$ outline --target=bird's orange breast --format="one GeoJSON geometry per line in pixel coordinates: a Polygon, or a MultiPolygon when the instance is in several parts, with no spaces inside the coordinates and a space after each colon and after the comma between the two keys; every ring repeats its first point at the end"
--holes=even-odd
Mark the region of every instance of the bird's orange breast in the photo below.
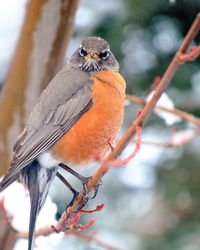
{"type": "Polygon", "coordinates": [[[84,113],[81,117],[62,137],[54,146],[51,151],[55,157],[63,162],[69,162],[73,164],[79,164],[82,162],[90,160],[96,154],[103,156],[107,153],[110,148],[108,141],[110,139],[112,144],[115,140],[121,126],[123,118],[124,108],[125,86],[125,81],[119,73],[110,71],[100,71],[95,75],[90,77],[93,82],[92,89],[93,106],[89,110],[84,113]]]}

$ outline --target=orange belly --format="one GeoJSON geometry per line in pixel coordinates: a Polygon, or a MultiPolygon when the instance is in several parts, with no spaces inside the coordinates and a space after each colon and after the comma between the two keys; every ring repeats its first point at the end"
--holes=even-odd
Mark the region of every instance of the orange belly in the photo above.
{"type": "Polygon", "coordinates": [[[93,106],[85,113],[82,116],[58,142],[54,146],[50,152],[59,160],[63,162],[69,162],[73,164],[79,164],[82,162],[91,160],[95,154],[103,156],[109,151],[110,147],[107,142],[110,137],[111,143],[114,142],[119,131],[122,123],[124,110],[125,84],[124,80],[118,72],[100,71],[95,76],[91,76],[91,80],[93,80],[92,90],[93,106]]]}

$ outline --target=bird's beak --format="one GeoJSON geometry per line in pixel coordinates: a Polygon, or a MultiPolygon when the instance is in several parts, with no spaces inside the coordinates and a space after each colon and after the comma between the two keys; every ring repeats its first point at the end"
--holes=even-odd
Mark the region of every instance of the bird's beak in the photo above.
{"type": "Polygon", "coordinates": [[[96,52],[97,51],[92,50],[90,51],[89,52],[85,57],[86,60],[94,59],[95,60],[99,60],[100,59],[96,52]]]}

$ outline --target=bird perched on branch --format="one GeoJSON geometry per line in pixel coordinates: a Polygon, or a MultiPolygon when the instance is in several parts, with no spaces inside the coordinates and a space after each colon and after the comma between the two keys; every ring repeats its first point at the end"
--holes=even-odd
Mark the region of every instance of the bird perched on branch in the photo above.
{"type": "Polygon", "coordinates": [[[110,137],[110,143],[114,142],[121,126],[123,118],[125,90],[125,81],[118,72],[119,66],[106,41],[97,37],[88,37],[82,41],[81,45],[74,53],[63,69],[57,74],[42,93],[36,105],[27,120],[25,128],[15,143],[13,149],[13,155],[8,172],[4,177],[0,184],[0,190],[1,192],[20,176],[24,183],[28,187],[30,195],[31,206],[29,230],[29,237],[28,250],[33,248],[34,229],[37,215],[44,203],[49,190],[50,185],[56,175],[67,185],[76,196],[77,192],[64,178],[59,172],[59,168],[63,168],[81,180],[84,186],[88,179],[75,172],[76,168],[83,169],[93,163],[94,155],[97,154],[102,157],[108,152],[110,148],[108,141],[110,137]]]}

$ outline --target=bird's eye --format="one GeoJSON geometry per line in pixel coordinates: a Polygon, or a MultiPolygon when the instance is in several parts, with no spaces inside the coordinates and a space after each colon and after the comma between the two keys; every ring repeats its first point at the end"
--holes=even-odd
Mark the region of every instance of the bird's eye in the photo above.
{"type": "Polygon", "coordinates": [[[104,51],[99,54],[99,56],[100,58],[105,60],[109,55],[109,51],[107,50],[104,51]]]}
{"type": "Polygon", "coordinates": [[[79,49],[79,53],[81,57],[82,55],[82,57],[87,55],[87,51],[82,47],[79,49]]]}

